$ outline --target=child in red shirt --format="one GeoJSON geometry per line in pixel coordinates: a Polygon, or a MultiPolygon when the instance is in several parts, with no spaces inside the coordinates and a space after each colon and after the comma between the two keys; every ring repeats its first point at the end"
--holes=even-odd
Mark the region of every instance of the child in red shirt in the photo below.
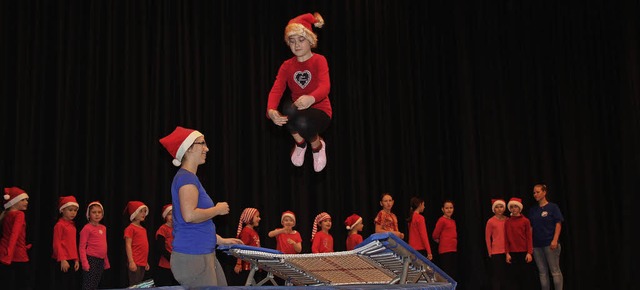
{"type": "Polygon", "coordinates": [[[424,212],[425,206],[424,200],[418,197],[412,197],[410,201],[410,207],[409,218],[407,218],[409,234],[408,244],[428,259],[432,260],[433,258],[430,245],[429,238],[426,228],[426,222],[424,216],[421,215],[424,212]]]}
{"type": "Polygon", "coordinates": [[[4,188],[4,210],[0,215],[0,220],[2,223],[2,236],[0,240],[0,278],[3,288],[10,289],[30,289],[31,279],[32,275],[29,269],[29,258],[27,252],[32,246],[26,243],[26,225],[25,212],[28,207],[28,203],[29,196],[24,190],[17,187],[10,188],[4,188]]]}
{"type": "Polygon", "coordinates": [[[529,276],[530,271],[526,265],[533,261],[533,249],[532,230],[530,222],[525,216],[521,214],[523,207],[522,202],[520,198],[511,198],[508,203],[508,208],[512,215],[505,221],[505,247],[508,278],[511,289],[530,289],[531,280],[529,276]]]}
{"type": "Polygon", "coordinates": [[[90,290],[97,289],[100,283],[104,270],[109,269],[110,265],[107,253],[107,238],[106,227],[100,223],[104,215],[103,205],[98,201],[93,201],[87,205],[86,216],[88,222],[83,228],[80,233],[79,244],[79,255],[83,271],[82,290],[90,290]]]}
{"type": "Polygon", "coordinates": [[[333,245],[333,238],[329,231],[332,225],[332,220],[330,215],[326,212],[322,212],[316,216],[314,220],[314,224],[311,236],[312,244],[312,253],[325,253],[334,252],[333,245]],[[320,227],[320,231],[318,231],[318,227],[320,227]]]}
{"type": "Polygon", "coordinates": [[[491,276],[490,283],[493,290],[505,289],[507,280],[506,269],[505,238],[505,224],[507,217],[504,215],[506,203],[503,199],[492,199],[492,210],[494,214],[492,217],[487,220],[485,230],[485,240],[487,252],[490,260],[491,276]]]}
{"type": "Polygon", "coordinates": [[[140,223],[145,220],[148,213],[148,207],[143,203],[139,201],[130,201],[127,206],[127,211],[129,215],[130,224],[124,231],[125,247],[128,263],[128,270],[129,285],[132,286],[137,284],[143,281],[145,273],[150,267],[148,263],[148,255],[149,247],[147,233],[145,228],[140,223]]]}
{"type": "Polygon", "coordinates": [[[302,239],[300,233],[293,229],[296,224],[296,220],[294,212],[289,211],[285,211],[281,216],[281,220],[282,228],[278,228],[269,232],[268,236],[272,238],[276,238],[276,249],[281,252],[285,254],[297,254],[301,252],[302,248],[302,239]]]}
{"type": "Polygon", "coordinates": [[[359,233],[363,228],[362,218],[358,214],[353,214],[345,220],[345,226],[347,230],[349,230],[348,236],[346,240],[346,251],[353,250],[359,244],[363,242],[363,237],[359,233]]]}
{"type": "Polygon", "coordinates": [[[401,239],[404,239],[404,234],[399,231],[398,224],[398,220],[395,214],[391,211],[394,204],[393,197],[388,193],[383,193],[381,196],[380,204],[382,208],[377,215],[374,221],[375,225],[375,232],[378,233],[390,232],[392,233],[401,239]]]}
{"type": "Polygon", "coordinates": [[[443,202],[442,210],[443,214],[438,220],[432,235],[435,242],[438,243],[439,265],[442,270],[455,280],[457,280],[457,229],[455,220],[452,217],[454,210],[454,202],[447,200],[443,202]]]}
{"type": "MultiPolygon", "coordinates": [[[[237,229],[236,237],[242,241],[244,245],[260,247],[260,239],[257,231],[256,230],[261,219],[259,211],[255,208],[245,208],[240,216],[237,229]]],[[[234,268],[234,272],[239,275],[236,280],[236,284],[241,285],[245,285],[247,281],[249,273],[251,269],[251,263],[237,259],[237,262],[234,268]]],[[[261,281],[265,275],[261,271],[254,273],[254,281],[261,281]]]]}
{"type": "Polygon", "coordinates": [[[168,204],[163,206],[161,214],[165,222],[158,229],[155,234],[156,242],[156,249],[159,258],[158,267],[154,274],[154,286],[170,286],[179,285],[176,279],[175,279],[171,270],[170,261],[173,237],[172,233],[173,227],[173,219],[172,215],[173,209],[172,204],[168,204]]]}
{"type": "Polygon", "coordinates": [[[76,241],[77,231],[74,221],[73,221],[77,214],[79,206],[74,196],[64,196],[59,198],[59,202],[58,207],[60,216],[53,230],[53,248],[52,257],[56,262],[56,266],[61,271],[55,271],[56,275],[56,285],[63,289],[75,289],[79,286],[77,276],[77,272],[80,267],[78,256],[77,245],[76,241]]]}
{"type": "Polygon", "coordinates": [[[267,116],[277,126],[286,125],[296,144],[292,147],[291,160],[294,165],[299,167],[303,165],[308,141],[312,147],[314,171],[319,172],[323,170],[327,161],[325,150],[326,144],[319,134],[328,129],[332,116],[332,108],[329,99],[330,83],[329,70],[326,58],[318,53],[313,53],[311,49],[317,47],[317,37],[311,26],[321,28],[325,22],[319,13],[307,13],[291,19],[285,29],[284,39],[294,56],[282,63],[268,97],[267,110],[267,116]],[[292,96],[279,105],[287,87],[292,96]],[[278,106],[282,106],[282,112],[278,111],[278,106]]]}

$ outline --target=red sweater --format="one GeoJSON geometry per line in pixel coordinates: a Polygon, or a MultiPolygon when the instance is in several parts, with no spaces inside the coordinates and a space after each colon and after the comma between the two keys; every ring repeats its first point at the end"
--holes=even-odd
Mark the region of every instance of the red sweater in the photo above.
{"type": "Polygon", "coordinates": [[[505,226],[506,218],[501,220],[494,216],[487,220],[485,231],[485,239],[487,250],[489,255],[498,254],[505,254],[505,226]]]}
{"type": "Polygon", "coordinates": [[[457,252],[457,231],[456,224],[455,220],[441,216],[437,222],[434,231],[432,235],[434,240],[439,240],[438,253],[441,254],[451,252],[457,252]]]}
{"type": "Polygon", "coordinates": [[[359,234],[355,233],[357,234],[349,234],[346,241],[346,249],[347,251],[355,249],[355,247],[359,244],[363,242],[363,237],[359,234]]]}
{"type": "Polygon", "coordinates": [[[303,62],[299,62],[295,56],[283,62],[280,67],[274,83],[269,94],[267,108],[267,118],[269,109],[277,109],[284,92],[288,86],[291,92],[291,97],[294,102],[302,95],[312,95],[315,99],[315,103],[310,107],[322,110],[331,118],[332,116],[332,108],[329,99],[330,83],[329,70],[326,58],[320,54],[314,53],[311,58],[303,62]]]}
{"type": "Polygon", "coordinates": [[[6,265],[9,265],[13,262],[27,262],[30,260],[26,251],[32,247],[26,244],[26,226],[25,213],[20,210],[5,211],[5,215],[2,221],[2,237],[0,240],[0,262],[6,265]]]}
{"type": "Polygon", "coordinates": [[[409,230],[409,235],[408,244],[416,250],[426,250],[427,254],[432,254],[428,235],[426,228],[426,224],[424,216],[414,211],[411,221],[408,226],[409,230]]]}
{"type": "Polygon", "coordinates": [[[53,236],[53,249],[52,258],[59,262],[66,260],[78,260],[78,254],[76,240],[77,231],[75,225],[75,223],[71,220],[67,220],[63,218],[59,218],[57,222],[54,227],[53,236]]]}
{"type": "Polygon", "coordinates": [[[528,219],[522,215],[517,216],[512,216],[505,221],[505,235],[506,237],[505,250],[507,253],[518,252],[526,252],[533,255],[533,251],[532,232],[531,225],[528,219]]]}

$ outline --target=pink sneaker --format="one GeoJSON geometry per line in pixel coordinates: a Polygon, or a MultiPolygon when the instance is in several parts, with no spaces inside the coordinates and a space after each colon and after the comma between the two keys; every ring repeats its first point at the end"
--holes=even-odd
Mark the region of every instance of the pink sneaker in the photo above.
{"type": "Polygon", "coordinates": [[[319,172],[323,170],[325,167],[327,162],[325,148],[326,150],[326,145],[324,141],[325,140],[321,140],[322,148],[317,152],[313,152],[314,168],[315,172],[319,172]]]}
{"type": "Polygon", "coordinates": [[[303,148],[294,144],[294,147],[291,154],[291,161],[295,166],[299,167],[303,165],[305,156],[305,153],[309,145],[308,144],[303,148]]]}

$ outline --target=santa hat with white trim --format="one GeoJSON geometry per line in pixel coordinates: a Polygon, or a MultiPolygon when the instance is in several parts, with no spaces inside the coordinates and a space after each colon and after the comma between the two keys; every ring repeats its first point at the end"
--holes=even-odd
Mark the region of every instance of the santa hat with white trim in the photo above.
{"type": "Polygon", "coordinates": [[[506,207],[506,204],[504,200],[502,199],[493,199],[491,200],[492,204],[492,212],[496,213],[495,212],[495,210],[496,206],[500,204],[506,207]]]}
{"type": "Polygon", "coordinates": [[[79,205],[77,202],[75,197],[73,196],[63,196],[59,198],[59,212],[62,213],[63,209],[70,206],[74,206],[79,207],[79,205]]]}
{"type": "Polygon", "coordinates": [[[127,213],[128,211],[130,221],[133,221],[138,214],[139,214],[142,209],[146,208],[148,212],[148,207],[143,203],[139,201],[129,201],[127,205],[127,213]]]}
{"type": "Polygon", "coordinates": [[[522,199],[513,197],[513,198],[510,199],[508,203],[508,207],[511,207],[511,205],[515,205],[519,207],[522,212],[523,208],[522,199]]]}
{"type": "Polygon", "coordinates": [[[4,208],[7,209],[11,207],[23,199],[28,198],[29,198],[28,194],[22,189],[17,187],[12,187],[8,188],[4,188],[4,197],[3,195],[4,203],[4,208]]]}
{"type": "Polygon", "coordinates": [[[164,137],[159,140],[160,142],[171,155],[174,159],[172,161],[173,165],[177,167],[181,165],[181,161],[185,153],[190,146],[194,143],[195,139],[204,135],[196,130],[177,126],[172,133],[164,137]]]}
{"type": "Polygon", "coordinates": [[[345,221],[345,225],[347,230],[351,230],[352,229],[357,225],[361,223],[362,223],[362,219],[359,215],[355,214],[350,215],[345,221]]]}
{"type": "Polygon", "coordinates": [[[308,13],[300,15],[290,20],[285,28],[284,39],[287,44],[289,41],[289,37],[293,35],[299,35],[305,37],[309,42],[311,47],[314,48],[317,46],[317,35],[313,32],[312,27],[313,26],[320,28],[324,25],[324,20],[321,15],[317,12],[313,13],[315,14],[308,13]]]}
{"type": "Polygon", "coordinates": [[[92,201],[94,202],[90,202],[87,206],[86,215],[87,220],[90,220],[90,210],[93,205],[97,205],[98,206],[102,209],[103,213],[103,218],[104,216],[104,209],[102,204],[98,201],[92,201]]]}
{"type": "Polygon", "coordinates": [[[171,210],[173,209],[172,204],[167,204],[163,206],[162,211],[162,215],[163,219],[166,219],[166,217],[171,210]]]}
{"type": "Polygon", "coordinates": [[[296,218],[294,213],[291,211],[286,211],[282,213],[281,218],[281,224],[283,220],[283,219],[288,216],[289,217],[293,219],[294,223],[296,222],[296,218]]]}

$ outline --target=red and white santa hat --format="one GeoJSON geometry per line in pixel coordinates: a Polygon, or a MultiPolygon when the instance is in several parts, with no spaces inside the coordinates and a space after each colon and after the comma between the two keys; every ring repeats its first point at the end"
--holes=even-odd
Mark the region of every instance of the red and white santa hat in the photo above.
{"type": "Polygon", "coordinates": [[[168,204],[164,205],[162,209],[162,214],[161,212],[163,219],[166,219],[166,217],[171,210],[173,209],[172,204],[168,204]]]}
{"type": "Polygon", "coordinates": [[[70,206],[74,206],[79,207],[79,205],[77,202],[75,197],[73,196],[63,196],[59,198],[59,212],[62,213],[63,209],[70,206]]]}
{"type": "Polygon", "coordinates": [[[3,197],[4,201],[4,208],[7,209],[11,207],[23,199],[28,198],[29,198],[28,194],[22,189],[17,187],[12,187],[8,188],[4,188],[4,193],[3,197]]]}
{"type": "Polygon", "coordinates": [[[98,201],[93,201],[88,204],[86,212],[86,217],[88,221],[90,218],[90,210],[93,205],[97,205],[98,206],[102,209],[103,213],[103,218],[104,216],[104,209],[102,204],[98,201]]]}
{"type": "Polygon", "coordinates": [[[172,161],[173,165],[177,167],[181,165],[182,158],[189,147],[194,143],[195,139],[201,136],[205,136],[203,134],[196,130],[186,128],[179,126],[177,126],[172,133],[164,137],[159,140],[160,142],[171,155],[174,159],[172,161]]]}
{"type": "Polygon", "coordinates": [[[331,218],[331,217],[328,213],[324,212],[322,212],[316,216],[314,220],[314,224],[311,236],[311,240],[313,241],[314,237],[317,232],[317,229],[318,225],[323,221],[332,219],[331,218]]]}
{"type": "Polygon", "coordinates": [[[244,225],[252,223],[254,217],[258,212],[259,211],[255,208],[245,208],[242,213],[239,219],[239,223],[238,224],[236,237],[239,237],[240,234],[244,225]]]}
{"type": "Polygon", "coordinates": [[[349,230],[353,229],[354,227],[362,222],[362,218],[358,215],[356,214],[352,214],[352,215],[346,218],[345,223],[346,229],[349,230]]]}
{"type": "Polygon", "coordinates": [[[130,221],[133,221],[140,211],[145,208],[146,208],[148,212],[148,207],[143,203],[139,201],[129,201],[127,205],[127,213],[128,211],[130,221]]]}
{"type": "Polygon", "coordinates": [[[508,203],[508,207],[511,207],[511,205],[515,205],[519,207],[521,211],[523,210],[523,206],[522,201],[520,198],[516,198],[514,197],[510,199],[508,203]]]}
{"type": "Polygon", "coordinates": [[[321,15],[317,12],[313,13],[315,14],[308,13],[300,15],[290,20],[285,28],[284,39],[287,44],[289,41],[289,37],[293,35],[299,35],[305,37],[309,41],[312,48],[315,48],[317,45],[317,36],[312,29],[312,25],[320,29],[324,24],[324,20],[321,15]]]}
{"type": "Polygon", "coordinates": [[[496,213],[495,212],[495,207],[500,204],[506,207],[506,204],[504,200],[502,199],[493,199],[491,200],[492,204],[492,212],[496,213]]]}
{"type": "Polygon", "coordinates": [[[296,218],[294,213],[291,211],[286,211],[282,213],[281,218],[281,224],[283,220],[286,216],[291,217],[293,219],[294,223],[296,222],[296,218]]]}

